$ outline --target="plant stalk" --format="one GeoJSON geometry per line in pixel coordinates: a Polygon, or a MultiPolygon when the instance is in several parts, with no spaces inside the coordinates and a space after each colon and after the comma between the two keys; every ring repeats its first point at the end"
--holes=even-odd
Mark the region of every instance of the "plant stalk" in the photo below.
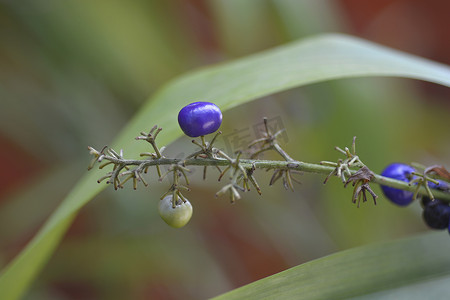
{"type": "MultiPolygon", "coordinates": [[[[185,160],[172,158],[160,158],[144,160],[138,160],[120,159],[113,156],[105,155],[106,160],[126,166],[138,166],[143,169],[151,166],[155,166],[179,164],[181,163],[186,166],[230,166],[231,164],[230,160],[219,158],[189,158],[185,160]]],[[[288,169],[308,173],[322,174],[327,175],[335,169],[334,167],[311,163],[307,163],[294,160],[284,161],[264,160],[240,159],[239,162],[244,169],[249,170],[253,168],[262,169],[288,169]]],[[[375,174],[375,176],[371,181],[371,182],[404,190],[414,192],[418,186],[414,185],[409,186],[407,182],[401,181],[375,174]]],[[[450,202],[450,193],[433,189],[433,194],[436,198],[445,202],[450,202]]],[[[418,194],[428,196],[426,188],[422,186],[419,190],[418,194]]],[[[356,170],[350,170],[352,175],[358,171],[356,170]]]]}

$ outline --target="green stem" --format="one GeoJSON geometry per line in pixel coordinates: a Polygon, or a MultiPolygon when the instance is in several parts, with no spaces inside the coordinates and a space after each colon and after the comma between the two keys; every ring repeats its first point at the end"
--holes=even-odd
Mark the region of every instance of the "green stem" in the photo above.
{"type": "MultiPolygon", "coordinates": [[[[190,158],[185,160],[181,159],[167,158],[161,158],[145,160],[136,160],[120,159],[109,155],[104,158],[113,162],[125,166],[138,166],[143,169],[150,166],[172,165],[183,162],[185,166],[230,166],[232,162],[226,159],[218,158],[190,158]]],[[[258,160],[246,159],[240,159],[239,162],[242,167],[248,170],[253,168],[262,169],[288,169],[308,173],[322,174],[327,175],[335,169],[335,167],[311,163],[307,163],[293,160],[289,161],[258,160]]],[[[416,185],[410,185],[406,182],[401,181],[375,174],[374,178],[371,182],[404,190],[414,192],[417,187],[416,185]]],[[[450,202],[450,193],[438,190],[432,190],[434,197],[446,202],[450,202]]],[[[419,190],[419,194],[426,196],[428,196],[426,188],[422,186],[419,190]]],[[[350,170],[351,174],[357,173],[357,170],[350,170]]]]}
{"type": "Polygon", "coordinates": [[[200,136],[202,143],[203,148],[206,149],[207,148],[206,145],[205,137],[203,136],[204,135],[200,136]]]}

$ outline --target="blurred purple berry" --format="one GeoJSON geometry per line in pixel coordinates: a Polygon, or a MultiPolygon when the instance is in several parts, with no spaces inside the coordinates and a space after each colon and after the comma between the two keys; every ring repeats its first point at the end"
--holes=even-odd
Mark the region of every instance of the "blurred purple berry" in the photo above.
{"type": "Polygon", "coordinates": [[[437,185],[430,181],[428,181],[428,185],[430,188],[439,190],[444,191],[449,191],[450,189],[450,185],[446,182],[438,179],[436,180],[440,183],[437,185]]]}
{"type": "MultiPolygon", "coordinates": [[[[383,176],[407,182],[413,179],[412,172],[416,171],[414,168],[408,165],[400,163],[393,163],[388,165],[381,174],[383,176]]],[[[385,196],[392,202],[400,206],[405,206],[409,204],[413,201],[413,192],[403,190],[391,187],[381,185],[381,188],[385,196]]]]}

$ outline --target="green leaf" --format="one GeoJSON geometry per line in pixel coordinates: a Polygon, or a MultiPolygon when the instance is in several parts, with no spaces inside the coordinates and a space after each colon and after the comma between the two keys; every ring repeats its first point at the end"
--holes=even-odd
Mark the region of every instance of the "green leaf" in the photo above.
{"type": "Polygon", "coordinates": [[[388,297],[395,299],[440,299],[439,295],[448,295],[450,278],[450,245],[447,234],[439,233],[410,238],[387,243],[365,246],[344,251],[303,264],[244,286],[214,298],[215,300],[230,299],[346,299],[353,297],[360,299],[378,299],[388,297]],[[432,291],[426,288],[424,293],[423,287],[433,287],[432,291]]]}
{"type": "MultiPolygon", "coordinates": [[[[201,69],[177,78],[162,88],[148,101],[120,134],[113,146],[125,149],[125,156],[134,157],[149,147],[142,142],[131,143],[139,131],[148,130],[156,123],[164,129],[158,138],[160,145],[167,144],[173,141],[182,134],[176,121],[178,110],[184,105],[194,101],[202,100],[216,103],[223,111],[266,95],[311,83],[340,78],[370,76],[393,76],[419,79],[450,86],[450,69],[446,66],[345,35],[325,35],[292,43],[231,62],[201,69]]],[[[0,278],[0,295],[6,299],[16,299],[21,296],[55,249],[77,212],[82,207],[105,187],[104,183],[99,185],[96,181],[103,173],[97,170],[89,173],[80,180],[25,249],[5,268],[0,278]]]]}

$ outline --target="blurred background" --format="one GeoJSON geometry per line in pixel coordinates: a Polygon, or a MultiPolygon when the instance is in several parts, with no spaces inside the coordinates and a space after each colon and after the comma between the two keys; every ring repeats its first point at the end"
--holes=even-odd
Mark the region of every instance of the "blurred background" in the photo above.
{"type": "MultiPolygon", "coordinates": [[[[450,65],[450,1],[386,0],[368,1],[346,0],[267,0],[107,1],[17,1],[1,0],[0,5],[0,154],[3,160],[0,176],[0,267],[5,266],[26,244],[86,170],[89,160],[87,145],[107,145],[146,100],[162,85],[172,78],[198,67],[230,60],[315,34],[334,32],[351,34],[394,48],[450,65]]],[[[201,299],[211,297],[299,264],[351,247],[408,236],[429,230],[422,223],[420,206],[417,202],[407,208],[396,207],[384,199],[379,188],[373,188],[380,196],[377,207],[367,201],[359,209],[351,203],[351,189],[346,189],[334,178],[324,187],[323,176],[307,174],[298,178],[303,183],[293,192],[284,190],[281,184],[269,187],[270,174],[257,173],[264,196],[250,192],[232,206],[226,197],[215,199],[214,194],[220,187],[214,170],[210,170],[208,179],[203,183],[199,171],[192,173],[192,191],[187,194],[194,207],[194,217],[185,228],[178,230],[168,227],[160,218],[157,211],[158,200],[168,187],[168,182],[159,183],[153,178],[149,187],[134,191],[130,188],[115,192],[109,187],[83,208],[61,244],[27,294],[26,299],[201,299]]],[[[449,89],[437,85],[398,78],[357,78],[316,84],[273,95],[225,112],[220,145],[227,150],[236,151],[258,134],[255,129],[265,115],[286,131],[281,140],[283,148],[294,158],[308,162],[339,159],[334,146],[350,146],[353,135],[358,136],[357,149],[364,162],[377,172],[393,161],[450,165],[450,94],[449,89]]],[[[193,150],[188,138],[181,138],[168,148],[167,153],[177,157],[193,150]]],[[[275,154],[264,157],[278,159],[275,154]]]]}

